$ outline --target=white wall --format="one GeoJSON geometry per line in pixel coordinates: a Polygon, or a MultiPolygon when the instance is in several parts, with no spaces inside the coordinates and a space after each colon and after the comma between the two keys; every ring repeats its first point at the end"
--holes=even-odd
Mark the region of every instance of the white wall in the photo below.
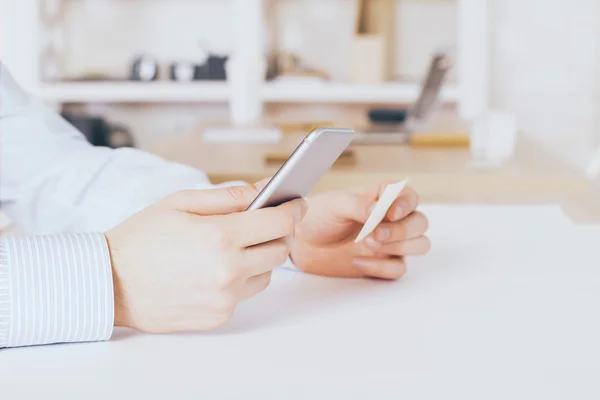
{"type": "Polygon", "coordinates": [[[492,105],[512,111],[517,115],[521,130],[538,139],[547,147],[583,169],[589,161],[594,148],[600,146],[600,0],[493,0],[492,9],[492,105]]]}
{"type": "MultiPolygon", "coordinates": [[[[179,59],[196,59],[202,42],[211,50],[227,53],[232,47],[230,0],[152,0],[134,1],[112,0],[68,0],[70,4],[65,15],[65,21],[69,35],[66,64],[68,74],[75,75],[91,70],[103,70],[113,74],[125,74],[133,55],[143,52],[150,53],[166,63],[179,59]]],[[[334,79],[344,80],[348,74],[348,63],[354,20],[354,0],[280,0],[279,15],[285,23],[280,24],[283,49],[299,54],[310,65],[326,69],[334,79]]],[[[410,79],[421,79],[433,50],[442,48],[454,51],[456,43],[456,4],[448,0],[428,1],[397,0],[398,31],[396,75],[410,79]]]]}
{"type": "Polygon", "coordinates": [[[217,52],[228,52],[232,45],[232,28],[231,1],[213,0],[148,0],[134,1],[112,0],[67,0],[69,4],[64,16],[68,40],[65,57],[66,74],[77,75],[89,71],[102,71],[114,75],[125,76],[134,56],[144,53],[154,56],[162,63],[166,64],[179,60],[197,60],[205,50],[217,52]]]}
{"type": "Polygon", "coordinates": [[[29,90],[34,90],[38,74],[37,41],[36,28],[37,0],[0,0],[0,60],[9,67],[14,77],[21,85],[29,90]]]}
{"type": "MultiPolygon", "coordinates": [[[[282,42],[282,46],[285,50],[300,54],[307,63],[327,70],[333,79],[342,80],[347,78],[349,73],[350,46],[354,27],[354,0],[285,0],[280,3],[279,18],[286,23],[280,23],[282,42]]],[[[432,53],[437,50],[442,49],[454,52],[457,38],[456,19],[456,3],[452,1],[432,1],[396,0],[397,38],[396,42],[395,75],[399,78],[410,80],[420,80],[427,67],[432,53]]],[[[449,79],[454,79],[454,73],[449,79]]]]}

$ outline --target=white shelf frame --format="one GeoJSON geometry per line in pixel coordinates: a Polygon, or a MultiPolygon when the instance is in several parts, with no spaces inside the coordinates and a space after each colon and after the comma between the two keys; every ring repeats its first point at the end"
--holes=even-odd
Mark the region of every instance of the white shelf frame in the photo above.
{"type": "MultiPolygon", "coordinates": [[[[38,88],[38,95],[42,100],[52,103],[185,103],[193,102],[224,103],[229,102],[231,95],[231,86],[224,82],[198,82],[188,83],[154,82],[149,83],[135,82],[75,82],[71,83],[41,83],[38,88]]],[[[259,100],[264,103],[316,103],[339,104],[403,104],[413,102],[420,90],[420,85],[416,83],[393,83],[374,85],[321,82],[300,84],[283,82],[265,82],[259,90],[259,100]]],[[[457,86],[449,84],[444,87],[441,94],[442,102],[457,102],[459,98],[459,91],[457,86]]]]}
{"type": "MultiPolygon", "coordinates": [[[[235,69],[234,75],[230,72],[230,83],[201,82],[187,83],[61,83],[49,84],[41,82],[40,77],[38,52],[41,32],[40,22],[38,18],[39,0],[20,0],[16,2],[0,0],[10,4],[9,14],[12,23],[2,28],[3,37],[19,37],[18,44],[1,48],[2,56],[19,82],[27,89],[47,101],[56,103],[69,102],[228,102],[232,111],[232,121],[242,125],[256,122],[256,118],[261,118],[264,103],[281,102],[352,103],[393,103],[414,101],[420,85],[413,83],[392,83],[380,85],[356,85],[339,83],[309,84],[294,85],[290,83],[264,82],[262,78],[263,29],[251,29],[255,34],[248,34],[249,29],[259,27],[264,23],[262,9],[265,0],[232,0],[236,29],[233,56],[250,67],[235,69]]],[[[442,90],[442,100],[457,103],[460,116],[471,119],[489,107],[489,61],[488,0],[455,0],[457,4],[458,36],[456,65],[458,81],[456,85],[449,85],[442,90]]]]}
{"type": "MultiPolygon", "coordinates": [[[[353,84],[329,82],[321,83],[320,82],[299,84],[295,83],[275,82],[265,83],[261,93],[263,102],[276,103],[347,103],[366,104],[370,103],[391,104],[402,104],[414,102],[420,91],[420,83],[353,84]]],[[[443,102],[458,102],[458,88],[454,85],[448,84],[443,89],[440,96],[443,102]]]]}
{"type": "Polygon", "coordinates": [[[184,83],[163,81],[155,82],[125,82],[75,82],[41,83],[38,88],[38,95],[43,101],[61,103],[153,103],[194,102],[228,102],[230,98],[230,91],[228,85],[223,82],[196,82],[184,83]]]}

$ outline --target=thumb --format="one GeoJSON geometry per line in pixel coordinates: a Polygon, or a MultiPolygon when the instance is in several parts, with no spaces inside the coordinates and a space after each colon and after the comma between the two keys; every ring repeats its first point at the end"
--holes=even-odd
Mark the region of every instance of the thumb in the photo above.
{"type": "Polygon", "coordinates": [[[200,190],[186,190],[175,193],[165,199],[168,206],[177,210],[200,215],[221,215],[245,211],[258,194],[266,182],[261,181],[256,184],[240,186],[230,186],[219,188],[200,190]]]}
{"type": "Polygon", "coordinates": [[[349,192],[343,192],[338,194],[338,198],[334,200],[336,205],[332,210],[333,213],[336,219],[344,221],[352,220],[361,223],[365,223],[375,202],[371,199],[349,192]]]}
{"type": "Polygon", "coordinates": [[[373,210],[379,198],[389,183],[395,183],[391,181],[385,181],[375,185],[351,188],[351,190],[337,192],[337,197],[335,201],[336,206],[334,212],[335,216],[339,219],[344,220],[352,220],[361,223],[365,223],[373,210]]]}
{"type": "Polygon", "coordinates": [[[254,184],[254,185],[258,191],[261,191],[268,183],[271,179],[273,177],[269,177],[261,180],[254,184]]]}

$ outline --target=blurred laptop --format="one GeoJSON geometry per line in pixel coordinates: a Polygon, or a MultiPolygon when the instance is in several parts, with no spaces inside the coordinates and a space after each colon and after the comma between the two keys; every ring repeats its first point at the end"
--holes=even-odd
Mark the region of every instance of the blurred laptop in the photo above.
{"type": "Polygon", "coordinates": [[[353,142],[358,144],[365,143],[381,144],[382,143],[404,143],[408,141],[411,133],[425,128],[430,120],[433,113],[448,72],[452,66],[452,61],[450,57],[443,53],[436,53],[432,59],[427,75],[421,87],[420,93],[416,102],[407,110],[405,118],[403,122],[396,124],[391,123],[373,124],[369,126],[361,132],[357,132],[353,142]]]}

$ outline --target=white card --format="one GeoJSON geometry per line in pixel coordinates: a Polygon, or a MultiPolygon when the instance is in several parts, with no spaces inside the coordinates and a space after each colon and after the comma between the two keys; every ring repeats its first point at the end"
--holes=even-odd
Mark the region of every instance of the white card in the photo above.
{"type": "Polygon", "coordinates": [[[408,179],[407,179],[398,183],[388,185],[380,197],[377,203],[357,237],[355,243],[359,242],[369,235],[381,222],[385,217],[386,214],[393,203],[398,197],[408,182],[408,179]]]}

